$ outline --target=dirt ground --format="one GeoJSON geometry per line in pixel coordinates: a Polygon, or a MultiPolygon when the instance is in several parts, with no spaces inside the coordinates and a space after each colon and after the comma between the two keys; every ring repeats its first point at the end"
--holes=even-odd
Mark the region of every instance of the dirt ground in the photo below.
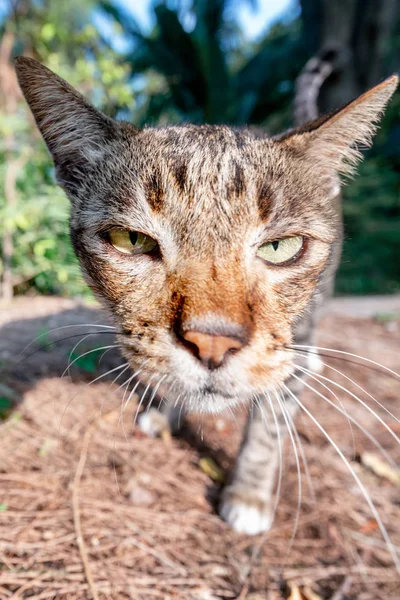
{"type": "MultiPolygon", "coordinates": [[[[70,351],[79,340],[80,328],[51,329],[86,323],[106,323],[99,310],[56,298],[22,298],[0,313],[0,397],[15,399],[15,409],[0,425],[0,599],[19,598],[211,600],[215,599],[260,600],[387,600],[400,598],[400,577],[394,565],[393,552],[400,554],[400,477],[374,443],[317,394],[308,390],[302,401],[343,452],[355,475],[363,483],[385,526],[394,548],[390,552],[368,503],[347,466],[323,434],[304,413],[296,422],[314,491],[309,489],[303,466],[301,501],[296,536],[291,543],[298,508],[298,478],[293,447],[286,443],[281,497],[274,525],[266,535],[253,537],[233,533],[215,512],[222,479],[228,475],[239,442],[245,414],[203,419],[191,418],[179,438],[150,439],[131,427],[137,406],[132,401],[121,417],[122,390],[112,382],[118,371],[94,382],[96,378],[122,363],[118,353],[111,348],[98,365],[85,358],[61,379],[70,351]],[[42,338],[20,353],[39,334],[42,338]]],[[[390,313],[377,302],[372,310],[357,318],[357,303],[353,300],[351,312],[337,304],[322,322],[319,345],[362,355],[400,373],[400,308],[390,304],[390,313]],[[383,311],[379,318],[366,315],[383,311]]],[[[358,421],[393,460],[400,460],[399,445],[383,423],[400,436],[400,424],[364,392],[328,366],[322,374],[352,391],[365,405],[335,386],[336,397],[309,379],[310,383],[358,421]]],[[[391,412],[400,416],[400,378],[353,357],[349,363],[332,356],[323,360],[354,380],[391,412]]],[[[72,356],[113,343],[111,334],[87,337],[72,356]]]]}

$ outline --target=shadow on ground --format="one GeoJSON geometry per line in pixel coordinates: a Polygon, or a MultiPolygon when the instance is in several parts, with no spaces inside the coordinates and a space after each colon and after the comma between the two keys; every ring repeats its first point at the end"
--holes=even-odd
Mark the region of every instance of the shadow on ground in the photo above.
{"type": "MultiPolygon", "coordinates": [[[[378,526],[348,467],[361,479],[382,518],[395,547],[400,548],[400,483],[378,467],[387,464],[371,441],[317,395],[308,392],[303,401],[318,421],[339,445],[349,462],[345,465],[321,431],[302,414],[296,423],[314,490],[314,500],[303,468],[300,510],[298,474],[292,448],[286,444],[281,496],[274,526],[266,536],[250,537],[236,534],[215,514],[214,505],[221,485],[202,469],[201,458],[213,458],[227,476],[240,440],[243,415],[232,421],[226,417],[190,420],[190,427],[182,438],[150,440],[131,426],[138,406],[135,399],[121,417],[121,398],[108,378],[87,386],[95,377],[120,363],[118,353],[106,353],[99,369],[88,363],[74,370],[72,380],[60,378],[77,338],[53,342],[59,334],[50,330],[67,325],[106,322],[100,312],[65,299],[19,299],[6,314],[0,313],[0,355],[2,373],[0,383],[22,397],[16,410],[0,426],[1,451],[0,472],[0,597],[62,598],[80,600],[92,597],[143,600],[221,600],[225,598],[248,600],[322,599],[397,600],[399,577],[378,526]],[[45,333],[46,348],[32,347],[34,354],[16,366],[15,356],[37,336],[45,333]],[[298,513],[297,535],[291,540],[298,513]],[[378,463],[366,459],[372,455],[378,463]]],[[[332,314],[323,320],[320,337],[321,345],[370,357],[400,372],[399,322],[332,314]]],[[[375,411],[380,420],[353,398],[335,389],[344,407],[394,459],[400,460],[399,446],[381,422],[386,421],[399,434],[398,423],[357,387],[350,389],[375,411]]],[[[371,393],[393,414],[399,413],[400,384],[395,378],[351,363],[336,361],[331,364],[371,393]]],[[[110,335],[86,341],[85,350],[110,344],[110,335]]],[[[347,387],[343,376],[327,367],[323,375],[347,387]]],[[[67,328],[60,337],[71,335],[67,328]]]]}

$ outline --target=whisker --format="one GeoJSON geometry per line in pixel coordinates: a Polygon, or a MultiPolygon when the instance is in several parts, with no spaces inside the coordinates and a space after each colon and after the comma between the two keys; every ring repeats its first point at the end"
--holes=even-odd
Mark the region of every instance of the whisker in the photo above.
{"type": "MultiPolygon", "coordinates": [[[[149,401],[149,405],[150,407],[162,382],[167,376],[165,373],[160,379],[156,385],[153,389],[152,394],[149,401]]],[[[151,378],[143,396],[140,403],[139,404],[136,411],[135,416],[132,427],[133,430],[135,427],[139,412],[141,404],[148,389],[152,380],[152,378],[151,378]]]]}
{"type": "Polygon", "coordinates": [[[131,445],[132,441],[128,439],[128,435],[126,431],[123,419],[123,415],[131,399],[135,393],[140,383],[139,379],[135,384],[132,390],[131,389],[125,404],[125,397],[127,393],[128,388],[127,387],[122,398],[120,414],[117,424],[117,426],[121,425],[122,432],[127,443],[131,445]]]}
{"type": "Polygon", "coordinates": [[[75,394],[73,396],[69,401],[62,414],[58,430],[58,434],[60,434],[60,430],[62,425],[62,421],[70,405],[75,398],[83,391],[89,386],[98,381],[104,377],[116,371],[124,368],[125,364],[123,364],[112,369],[103,374],[102,374],[93,380],[86,384],[75,394]]]}
{"type": "MultiPolygon", "coordinates": [[[[74,346],[70,352],[68,358],[67,370],[70,381],[72,381],[71,373],[70,372],[70,368],[71,364],[70,363],[72,356],[75,351],[79,346],[82,343],[90,336],[86,335],[78,341],[74,346]]],[[[62,379],[63,375],[64,377],[65,371],[61,377],[62,379]]]]}
{"type": "Polygon", "coordinates": [[[390,553],[397,570],[400,574],[400,561],[395,548],[375,506],[366,489],[359,477],[336,443],[324,428],[312,414],[296,396],[292,392],[284,383],[284,387],[298,405],[308,416],[331,444],[342,460],[356,482],[366,501],[376,521],[390,553]]]}
{"type": "MultiPolygon", "coordinates": [[[[116,432],[117,428],[121,423],[122,430],[124,434],[125,439],[128,443],[127,435],[125,431],[123,421],[121,422],[123,417],[123,413],[126,407],[123,408],[126,395],[128,391],[129,385],[134,378],[135,374],[133,374],[122,384],[115,390],[115,394],[119,389],[125,388],[121,402],[121,406],[120,413],[114,432],[114,449],[115,451],[116,436],[116,432]]],[[[139,379],[135,385],[132,391],[132,395],[136,389],[139,384],[139,379]]],[[[128,400],[129,403],[129,397],[128,400]]]]}
{"type": "MultiPolygon", "coordinates": [[[[146,359],[141,365],[139,369],[135,371],[125,383],[121,385],[117,388],[116,392],[120,389],[126,385],[129,385],[132,380],[143,370],[144,366],[148,363],[149,359],[146,359]]],[[[126,390],[125,390],[123,398],[123,402],[124,401],[126,390]]]]}
{"type": "MultiPolygon", "coordinates": [[[[286,408],[286,413],[296,439],[297,444],[303,464],[309,490],[312,502],[316,502],[316,498],[314,489],[310,473],[308,466],[308,463],[304,449],[300,436],[298,432],[293,418],[289,410],[286,408]]],[[[284,402],[283,394],[281,397],[282,402],[284,402]]]]}
{"type": "MultiPolygon", "coordinates": [[[[254,394],[251,400],[258,408],[260,412],[262,419],[263,424],[264,424],[268,431],[269,436],[273,436],[270,423],[268,418],[266,418],[266,414],[264,408],[264,404],[257,394],[254,394]]],[[[253,420],[254,418],[253,413],[254,412],[250,411],[250,419],[253,420]]],[[[267,399],[267,392],[264,392],[264,397],[266,401],[267,399]]],[[[271,411],[269,404],[268,407],[271,411]]]]}
{"type": "MultiPolygon", "coordinates": [[[[346,411],[338,406],[323,394],[317,390],[312,386],[303,380],[301,380],[306,387],[315,393],[321,398],[325,400],[329,405],[333,407],[342,414],[356,426],[375,446],[382,454],[392,467],[398,470],[398,466],[396,463],[386,450],[366,428],[346,411]]],[[[322,386],[330,390],[330,389],[321,382],[310,372],[303,371],[307,374],[307,376],[313,379],[322,386]]],[[[300,380],[295,374],[292,374],[293,377],[300,380]]],[[[301,371],[303,367],[296,367],[301,371]]]]}
{"type": "MultiPolygon", "coordinates": [[[[110,348],[104,351],[101,355],[98,360],[98,367],[100,368],[102,362],[106,354],[110,352],[113,348],[113,347],[110,347],[110,348]]],[[[117,343],[114,347],[115,348],[119,348],[118,344],[117,343]]]]}
{"type": "MultiPolygon", "coordinates": [[[[110,388],[114,385],[119,378],[129,369],[129,363],[125,363],[123,366],[125,367],[121,372],[117,374],[117,375],[113,380],[110,385],[110,388]]],[[[101,404],[100,409],[100,418],[102,417],[102,413],[104,405],[106,398],[104,398],[101,404]]],[[[113,394],[120,389],[120,385],[118,389],[113,392],[113,394]]],[[[126,383],[126,381],[125,384],[121,384],[123,385],[127,384],[126,383]]]]}
{"type": "MultiPolygon", "coordinates": [[[[331,388],[330,388],[325,384],[314,377],[312,377],[316,382],[327,390],[337,401],[340,405],[342,409],[342,414],[344,414],[347,420],[352,438],[353,452],[353,456],[357,455],[356,454],[356,446],[354,432],[352,426],[352,422],[349,418],[349,416],[343,403],[340,399],[331,388]]],[[[305,367],[302,367],[298,365],[294,365],[297,369],[304,373],[304,374],[312,376],[313,371],[310,370],[305,367]]],[[[330,366],[322,361],[320,362],[325,366],[330,366]]]]}
{"type": "MultiPolygon", "coordinates": [[[[129,403],[140,383],[140,379],[136,382],[133,388],[129,393],[126,403],[125,398],[128,392],[128,387],[131,382],[143,369],[149,359],[148,359],[142,363],[139,369],[134,372],[123,385],[119,386],[116,391],[126,386],[122,399],[121,404],[121,408],[119,418],[116,427],[121,426],[126,442],[130,443],[126,432],[123,420],[123,415],[129,403]]],[[[116,430],[114,436],[114,448],[115,446],[115,442],[116,430]]]]}
{"type": "Polygon", "coordinates": [[[71,362],[70,361],[68,365],[61,376],[61,378],[63,378],[73,364],[74,364],[79,360],[84,357],[93,353],[94,352],[103,350],[108,349],[116,348],[119,347],[115,344],[113,345],[104,346],[97,348],[95,348],[82,354],[76,358],[71,362]]]}
{"type": "Polygon", "coordinates": [[[297,507],[294,525],[288,548],[286,555],[288,556],[292,548],[296,534],[298,530],[299,520],[302,503],[302,477],[299,457],[297,448],[293,434],[287,416],[287,410],[282,401],[277,393],[274,393],[279,406],[287,428],[294,452],[295,457],[298,481],[298,494],[297,507]]]}
{"type": "MultiPolygon", "coordinates": [[[[129,385],[134,378],[142,371],[145,365],[149,359],[147,359],[130,377],[113,392],[114,393],[118,392],[122,387],[125,387],[124,393],[122,398],[120,414],[116,425],[114,430],[113,441],[113,452],[115,453],[116,438],[116,434],[118,426],[120,425],[125,439],[127,443],[131,445],[128,439],[123,420],[123,414],[131,398],[135,392],[137,388],[140,383],[140,380],[138,380],[129,394],[126,404],[124,404],[129,385]]],[[[114,461],[114,472],[115,482],[117,487],[118,493],[121,493],[118,480],[114,461]]]]}
{"type": "Polygon", "coordinates": [[[177,384],[179,383],[177,378],[175,378],[171,383],[167,392],[166,393],[169,397],[172,393],[172,391],[177,384]]]}
{"type": "Polygon", "coordinates": [[[320,350],[325,351],[342,354],[360,359],[367,362],[379,367],[392,375],[400,380],[400,374],[394,371],[388,367],[377,362],[371,359],[352,353],[335,349],[323,347],[302,345],[292,345],[292,348],[303,348],[310,349],[317,352],[320,350]]]}
{"type": "MultiPolygon", "coordinates": [[[[278,481],[275,494],[275,499],[272,512],[272,521],[274,521],[276,514],[277,509],[280,500],[283,477],[283,447],[282,443],[280,427],[272,401],[270,395],[267,391],[264,396],[268,401],[269,405],[273,418],[276,430],[278,445],[278,454],[279,458],[278,473],[278,481]]],[[[260,401],[256,399],[257,403],[262,416],[263,421],[265,422],[265,415],[261,405],[260,401]]]]}
{"type": "Polygon", "coordinates": [[[31,353],[24,357],[19,361],[13,365],[14,368],[19,366],[23,362],[33,356],[37,353],[55,345],[55,344],[66,341],[70,339],[74,339],[77,337],[95,335],[115,335],[115,332],[101,331],[103,332],[94,332],[88,333],[84,332],[82,333],[76,334],[55,340],[45,345],[38,348],[31,353]]]}
{"type": "MultiPolygon", "coordinates": [[[[336,387],[340,389],[349,395],[356,400],[370,412],[385,428],[396,441],[400,446],[400,439],[396,434],[387,424],[380,416],[377,412],[372,409],[368,404],[361,399],[355,394],[346,388],[331,379],[319,374],[313,373],[318,379],[322,379],[325,381],[327,381],[336,387]]],[[[397,422],[399,420],[394,417],[397,422]]],[[[384,406],[381,407],[386,410],[384,406]]],[[[381,406],[379,402],[377,403],[381,406]]],[[[308,372],[308,369],[305,370],[308,372]]]]}
{"type": "Polygon", "coordinates": [[[380,402],[359,384],[339,370],[321,360],[321,362],[324,366],[332,370],[340,375],[350,382],[363,392],[370,398],[388,414],[395,420],[400,424],[400,420],[380,402]]]}
{"type": "MultiPolygon", "coordinates": [[[[112,329],[116,331],[115,327],[105,325],[97,324],[74,324],[70,325],[62,326],[46,331],[38,336],[30,342],[21,350],[19,354],[21,354],[24,352],[32,345],[40,339],[56,331],[73,328],[86,327],[98,327],[106,329],[112,329]]],[[[92,332],[95,333],[104,333],[100,330],[99,332],[92,332]]]]}
{"type": "Polygon", "coordinates": [[[131,430],[133,435],[134,430],[136,423],[137,418],[142,404],[144,400],[147,393],[151,386],[151,383],[156,376],[157,375],[153,374],[148,381],[147,385],[142,395],[139,403],[136,410],[131,430]]]}
{"type": "Polygon", "coordinates": [[[347,358],[339,356],[335,356],[319,351],[306,350],[302,348],[296,348],[288,346],[283,346],[279,349],[294,352],[297,354],[302,353],[303,356],[316,356],[326,358],[348,364],[355,365],[382,375],[385,375],[389,377],[395,377],[379,368],[374,367],[370,365],[365,364],[361,362],[351,360],[347,358]]]}
{"type": "MultiPolygon", "coordinates": [[[[183,396],[183,401],[181,402],[180,409],[178,415],[178,429],[180,429],[181,425],[181,419],[182,413],[184,406],[184,405],[187,400],[187,396],[183,396]]],[[[182,393],[181,396],[183,395],[182,393]]]]}

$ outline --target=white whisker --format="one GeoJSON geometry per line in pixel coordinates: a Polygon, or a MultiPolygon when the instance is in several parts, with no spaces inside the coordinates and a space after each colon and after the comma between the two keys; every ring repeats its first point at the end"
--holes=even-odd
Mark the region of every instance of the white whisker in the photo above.
{"type": "Polygon", "coordinates": [[[284,383],[284,387],[298,405],[309,417],[321,432],[331,444],[342,460],[356,482],[366,501],[377,523],[391,555],[397,570],[400,574],[400,561],[395,548],[375,506],[368,493],[365,487],[349,462],[341,450],[324,428],[312,414],[296,396],[292,392],[284,383]]]}
{"type": "Polygon", "coordinates": [[[330,348],[314,346],[302,345],[297,345],[293,344],[292,347],[295,348],[304,348],[313,350],[318,353],[318,350],[325,351],[347,355],[367,362],[375,365],[390,373],[397,378],[400,379],[400,374],[394,371],[388,367],[377,362],[371,359],[355,354],[348,352],[330,348]]]}
{"type": "MultiPolygon", "coordinates": [[[[129,363],[125,363],[123,366],[125,367],[121,372],[117,374],[117,375],[113,380],[110,385],[110,389],[114,383],[124,374],[129,367],[129,363]]],[[[106,398],[104,398],[101,404],[100,409],[100,418],[102,417],[102,413],[106,398]]],[[[114,393],[118,390],[116,390],[112,393],[114,393]]]]}
{"type": "Polygon", "coordinates": [[[73,364],[74,364],[79,360],[84,357],[94,352],[109,349],[115,348],[119,347],[115,344],[111,345],[109,345],[96,348],[93,349],[84,353],[77,357],[71,362],[70,361],[67,367],[64,371],[61,376],[61,378],[63,378],[73,364]]]}
{"type": "MultiPolygon", "coordinates": [[[[278,473],[278,480],[275,495],[275,499],[272,511],[271,522],[274,521],[281,494],[282,483],[283,477],[283,447],[282,443],[280,427],[272,401],[270,395],[267,391],[264,396],[268,401],[275,425],[278,443],[278,454],[279,458],[278,473]]],[[[258,400],[257,404],[261,413],[264,424],[266,422],[264,412],[261,405],[260,401],[258,400]]]]}
{"type": "MultiPolygon", "coordinates": [[[[73,328],[88,327],[99,327],[103,329],[111,329],[116,331],[116,328],[111,326],[96,324],[76,324],[74,325],[68,325],[59,327],[46,331],[38,336],[28,344],[21,350],[19,354],[23,353],[36,342],[42,338],[47,336],[51,333],[61,330],[73,328]]],[[[100,330],[101,331],[95,332],[91,332],[91,334],[100,334],[104,332],[100,330]]]]}
{"type": "Polygon", "coordinates": [[[133,433],[138,415],[142,404],[149,389],[150,389],[152,380],[157,376],[155,374],[150,377],[150,378],[144,391],[138,404],[135,414],[132,426],[132,433],[133,433]]]}
{"type": "Polygon", "coordinates": [[[74,346],[70,352],[68,358],[68,362],[66,371],[65,370],[63,374],[61,377],[62,379],[65,373],[66,372],[68,372],[69,378],[71,382],[72,380],[71,374],[70,372],[71,360],[72,356],[75,351],[79,346],[82,343],[90,336],[86,335],[78,341],[74,346]]]}
{"type": "MultiPolygon", "coordinates": [[[[309,389],[315,393],[342,414],[358,428],[375,446],[382,454],[392,467],[398,470],[399,468],[397,464],[385,449],[367,429],[346,411],[339,407],[323,394],[307,383],[303,381],[304,385],[309,389]]],[[[307,370],[297,366],[298,369],[303,371],[306,375],[314,380],[322,386],[331,391],[329,387],[323,384],[323,382],[319,381],[316,376],[307,370]]],[[[300,380],[294,373],[292,376],[300,380]]]]}
{"type": "Polygon", "coordinates": [[[185,402],[187,401],[187,397],[185,396],[184,395],[183,400],[181,403],[180,409],[178,415],[178,429],[180,429],[181,425],[181,417],[185,402]]]}
{"type": "MultiPolygon", "coordinates": [[[[313,374],[317,375],[318,374],[305,367],[301,367],[300,365],[294,365],[298,370],[311,377],[316,381],[330,393],[340,405],[342,409],[342,412],[345,416],[347,420],[352,438],[353,452],[353,456],[357,455],[356,454],[356,446],[354,432],[352,426],[352,422],[349,417],[348,413],[343,403],[334,391],[321,381],[318,380],[313,374]]],[[[301,356],[300,352],[295,355],[301,356]]],[[[321,364],[326,365],[321,360],[321,364]]]]}
{"type": "MultiPolygon", "coordinates": [[[[149,401],[148,410],[150,407],[162,382],[167,376],[166,374],[160,378],[158,382],[153,389],[152,394],[149,401]]],[[[150,383],[152,379],[151,378],[148,387],[145,392],[137,408],[134,419],[132,428],[134,429],[137,419],[139,413],[140,407],[148,388],[150,387],[150,383]]]]}
{"type": "Polygon", "coordinates": [[[282,401],[276,392],[275,396],[279,406],[287,428],[291,442],[294,452],[297,472],[298,482],[298,494],[297,507],[294,525],[287,552],[287,555],[289,555],[291,549],[298,529],[299,520],[302,502],[302,477],[299,457],[294,437],[287,416],[287,410],[282,401]]]}
{"type": "Polygon", "coordinates": [[[86,384],[81,388],[78,391],[69,401],[62,414],[61,417],[58,430],[59,429],[58,433],[60,433],[60,430],[64,416],[70,405],[75,398],[89,386],[110,374],[125,367],[125,364],[116,367],[99,376],[93,380],[86,384]]]}
{"type": "MultiPolygon", "coordinates": [[[[290,422],[292,429],[296,439],[297,444],[304,467],[305,475],[306,475],[307,483],[310,493],[312,502],[316,501],[315,493],[311,478],[310,472],[308,467],[308,463],[302,442],[300,436],[298,432],[293,418],[288,408],[286,411],[288,419],[290,422]]],[[[282,402],[284,401],[283,394],[282,396],[282,402]]]]}
{"type": "MultiPolygon", "coordinates": [[[[349,395],[356,400],[370,412],[384,427],[396,441],[400,446],[400,439],[396,434],[378,414],[365,402],[352,392],[346,388],[334,381],[320,374],[314,374],[318,379],[322,379],[329,382],[336,387],[340,389],[349,395]]],[[[307,369],[303,368],[307,371],[307,369]]]]}
{"type": "Polygon", "coordinates": [[[113,346],[115,347],[111,347],[103,352],[99,358],[98,361],[98,367],[100,367],[103,359],[105,355],[109,352],[114,348],[118,348],[118,345],[113,346]]]}
{"type": "Polygon", "coordinates": [[[379,401],[360,385],[355,381],[349,377],[339,370],[325,362],[321,361],[321,364],[337,373],[347,380],[349,381],[364,393],[370,398],[379,406],[390,416],[400,424],[400,420],[379,401]]]}

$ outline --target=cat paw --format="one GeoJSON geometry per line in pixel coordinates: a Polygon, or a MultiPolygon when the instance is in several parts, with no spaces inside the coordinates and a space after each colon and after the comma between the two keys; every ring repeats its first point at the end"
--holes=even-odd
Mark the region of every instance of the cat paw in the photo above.
{"type": "Polygon", "coordinates": [[[150,437],[154,438],[157,437],[161,437],[166,434],[170,434],[170,428],[169,424],[168,419],[165,415],[155,408],[151,408],[151,409],[140,414],[138,420],[138,426],[141,431],[150,437]]]}
{"type": "Polygon", "coordinates": [[[262,501],[256,498],[246,497],[227,491],[222,497],[219,509],[219,513],[223,520],[227,522],[236,532],[251,535],[255,535],[269,530],[272,524],[272,516],[269,504],[262,501]]]}

